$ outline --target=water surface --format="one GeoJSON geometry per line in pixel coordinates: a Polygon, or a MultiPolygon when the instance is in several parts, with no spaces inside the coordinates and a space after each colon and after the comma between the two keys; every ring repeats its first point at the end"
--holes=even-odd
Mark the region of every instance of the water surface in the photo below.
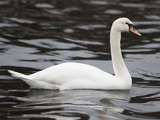
{"type": "Polygon", "coordinates": [[[159,90],[160,82],[160,33],[159,35],[160,29],[160,4],[159,0],[138,0],[134,1],[122,0],[64,0],[56,0],[52,1],[48,0],[43,0],[39,1],[31,0],[1,0],[0,3],[0,75],[0,118],[6,120],[10,119],[15,120],[19,119],[24,120],[42,119],[71,120],[103,120],[107,119],[116,120],[149,120],[153,119],[156,120],[160,119],[160,94],[159,90]],[[30,90],[29,86],[22,81],[18,79],[11,77],[7,70],[9,69],[28,74],[36,72],[50,66],[65,62],[79,62],[92,65],[112,74],[114,74],[111,61],[109,41],[109,35],[112,22],[119,17],[127,17],[132,20],[136,28],[142,35],[142,38],[130,33],[123,33],[121,46],[124,60],[130,72],[133,79],[133,84],[130,91],[107,91],[85,90],[53,91],[49,90],[30,90]]]}

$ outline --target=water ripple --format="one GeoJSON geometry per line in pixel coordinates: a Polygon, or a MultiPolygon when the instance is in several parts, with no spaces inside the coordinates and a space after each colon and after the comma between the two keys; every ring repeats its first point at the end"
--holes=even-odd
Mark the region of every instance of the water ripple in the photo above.
{"type": "Polygon", "coordinates": [[[59,0],[49,1],[43,0],[39,1],[33,0],[32,1],[26,0],[7,0],[3,1],[0,1],[0,55],[0,111],[0,119],[51,119],[66,120],[81,119],[86,120],[91,119],[95,120],[110,119],[118,119],[122,120],[129,119],[147,120],[156,119],[160,119],[159,114],[160,108],[159,103],[160,97],[159,88],[160,74],[159,70],[160,62],[159,63],[160,55],[160,38],[159,31],[160,33],[159,1],[148,0],[144,2],[144,0],[133,1],[119,0],[97,0],[63,1],[59,0]],[[21,72],[25,74],[30,74],[59,63],[66,62],[79,62],[89,64],[97,67],[107,72],[114,74],[111,61],[109,35],[112,22],[119,17],[127,17],[132,20],[137,30],[142,33],[142,37],[138,37],[135,35],[128,33],[122,33],[122,52],[126,65],[130,72],[133,80],[133,84],[131,90],[126,93],[123,91],[94,91],[90,90],[64,91],[60,91],[30,90],[29,86],[22,81],[18,79],[11,77],[7,71],[10,69],[21,72]]]}

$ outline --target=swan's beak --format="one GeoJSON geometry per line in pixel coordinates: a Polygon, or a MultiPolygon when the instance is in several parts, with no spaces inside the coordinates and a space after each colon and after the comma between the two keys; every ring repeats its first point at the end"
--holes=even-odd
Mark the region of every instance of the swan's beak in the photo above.
{"type": "Polygon", "coordinates": [[[129,30],[131,32],[137,35],[141,36],[141,34],[135,30],[137,29],[134,28],[134,26],[131,26],[129,30]]]}

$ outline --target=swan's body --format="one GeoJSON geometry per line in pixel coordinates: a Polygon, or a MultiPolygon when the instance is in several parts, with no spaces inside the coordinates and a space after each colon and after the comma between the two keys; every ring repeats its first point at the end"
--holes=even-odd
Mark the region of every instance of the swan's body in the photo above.
{"type": "Polygon", "coordinates": [[[65,63],[53,66],[43,70],[27,76],[10,70],[9,71],[12,75],[13,76],[21,79],[27,83],[31,88],[44,89],[57,89],[61,90],[74,89],[94,89],[115,90],[119,90],[130,89],[130,88],[132,84],[132,80],[127,68],[126,67],[123,60],[121,53],[120,42],[121,36],[121,32],[126,31],[130,31],[138,35],[141,35],[133,28],[133,24],[129,19],[125,18],[120,18],[115,21],[114,22],[112,26],[110,35],[111,51],[113,66],[115,74],[115,76],[105,72],[95,67],[89,65],[78,63],[65,63]]]}

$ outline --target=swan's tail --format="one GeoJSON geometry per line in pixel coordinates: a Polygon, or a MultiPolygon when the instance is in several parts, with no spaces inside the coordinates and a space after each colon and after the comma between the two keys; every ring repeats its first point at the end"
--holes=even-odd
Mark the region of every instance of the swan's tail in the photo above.
{"type": "Polygon", "coordinates": [[[10,70],[8,70],[9,74],[10,72],[12,76],[20,79],[27,83],[30,87],[35,88],[37,86],[37,82],[33,80],[30,79],[29,76],[23,74],[10,70]]]}
{"type": "Polygon", "coordinates": [[[26,83],[32,88],[41,89],[59,89],[56,85],[43,81],[35,80],[30,78],[30,76],[25,75],[14,71],[8,70],[9,74],[10,72],[12,76],[18,78],[22,80],[26,83]]]}
{"type": "Polygon", "coordinates": [[[27,75],[22,74],[11,70],[8,70],[9,74],[10,72],[12,76],[20,79],[24,80],[24,81],[29,79],[27,75]]]}

